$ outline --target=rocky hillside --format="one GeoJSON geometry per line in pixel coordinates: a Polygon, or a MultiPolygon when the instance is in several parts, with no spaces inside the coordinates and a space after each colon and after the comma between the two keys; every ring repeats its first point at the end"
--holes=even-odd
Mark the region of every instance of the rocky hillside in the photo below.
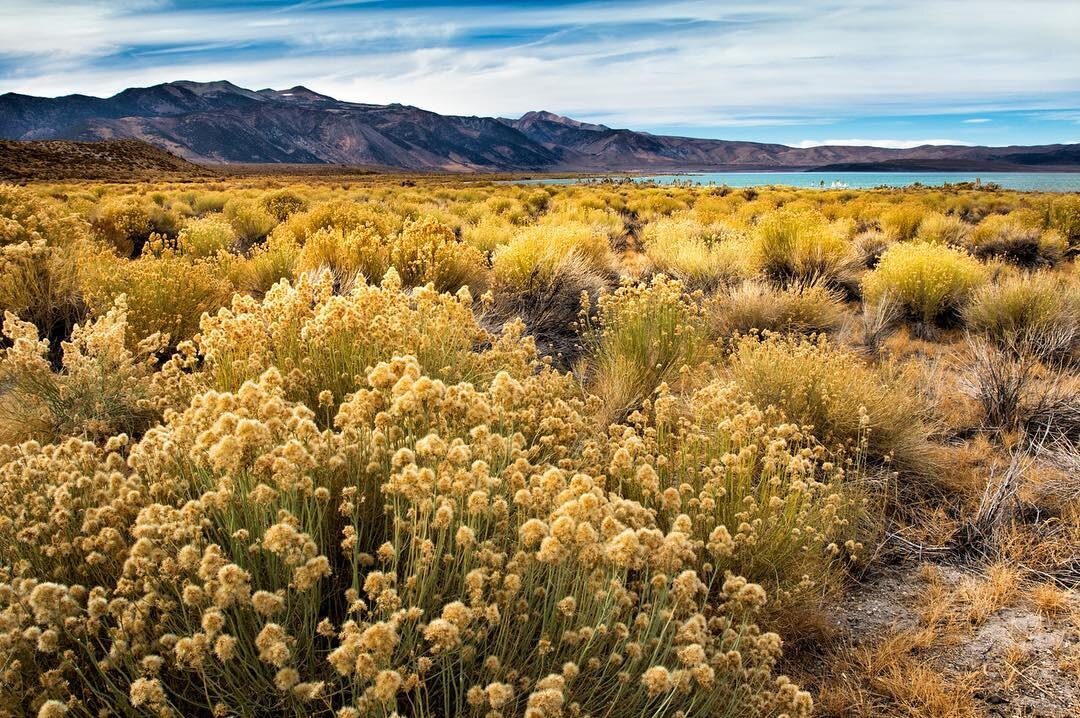
{"type": "Polygon", "coordinates": [[[840,146],[797,148],[774,144],[664,136],[585,123],[548,112],[530,112],[517,119],[441,115],[401,104],[379,105],[340,101],[305,88],[249,90],[227,82],[200,83],[180,81],[143,88],[130,88],[106,99],[79,95],[45,98],[9,93],[0,96],[0,138],[23,140],[106,140],[123,138],[143,140],[191,161],[206,163],[327,163],[380,166],[419,171],[490,171],[719,170],[810,169],[824,166],[873,169],[1055,170],[1080,168],[1080,146],[989,147],[927,146],[904,150],[840,146]]]}
{"type": "Polygon", "coordinates": [[[205,177],[211,175],[212,171],[183,159],[145,142],[136,140],[114,140],[95,142],[82,142],[61,140],[39,141],[16,141],[0,140],[0,180],[59,180],[84,179],[123,181],[128,180],[149,180],[163,178],[205,177]]]}

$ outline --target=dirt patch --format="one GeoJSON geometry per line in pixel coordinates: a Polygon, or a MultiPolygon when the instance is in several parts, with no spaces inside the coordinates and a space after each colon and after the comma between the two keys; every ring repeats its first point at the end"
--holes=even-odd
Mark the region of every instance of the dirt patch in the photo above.
{"type": "Polygon", "coordinates": [[[982,715],[999,717],[1036,716],[1043,718],[1074,718],[1080,714],[1080,627],[1077,623],[1078,608],[1076,595],[1066,593],[1066,603],[1053,612],[1039,611],[1027,597],[1028,591],[1021,587],[1008,602],[985,617],[973,618],[972,597],[987,578],[984,574],[949,566],[911,566],[881,574],[850,593],[835,609],[834,621],[856,646],[871,646],[888,636],[909,635],[912,655],[942,670],[942,675],[974,683],[973,700],[982,715]]]}

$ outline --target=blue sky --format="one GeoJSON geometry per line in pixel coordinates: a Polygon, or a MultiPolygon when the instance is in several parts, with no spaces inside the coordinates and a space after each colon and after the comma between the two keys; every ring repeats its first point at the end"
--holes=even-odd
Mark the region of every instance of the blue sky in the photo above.
{"type": "Polygon", "coordinates": [[[301,85],[342,99],[375,103],[402,102],[444,113],[517,116],[530,109],[545,109],[588,121],[661,133],[799,144],[851,143],[899,146],[924,143],[1027,144],[1080,141],[1080,0],[796,0],[647,2],[548,0],[544,2],[349,0],[247,0],[239,2],[200,0],[0,0],[0,90],[52,96],[75,92],[105,96],[126,88],[182,79],[205,81],[224,79],[255,89],[301,85]]]}

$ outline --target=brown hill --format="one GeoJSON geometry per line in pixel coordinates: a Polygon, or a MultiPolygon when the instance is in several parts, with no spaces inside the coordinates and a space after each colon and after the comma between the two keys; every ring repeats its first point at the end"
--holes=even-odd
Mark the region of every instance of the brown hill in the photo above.
{"type": "Polygon", "coordinates": [[[14,181],[91,179],[102,181],[142,181],[162,178],[175,179],[207,177],[215,173],[143,141],[124,139],[89,142],[60,140],[38,141],[18,141],[0,140],[0,180],[14,181]]]}
{"type": "Polygon", "coordinates": [[[850,167],[877,171],[906,168],[1033,171],[1075,170],[1079,163],[1080,144],[1022,147],[925,146],[905,149],[853,146],[797,148],[776,144],[664,136],[582,122],[548,112],[530,112],[517,119],[443,115],[400,104],[380,105],[340,101],[299,86],[285,90],[249,90],[224,81],[207,83],[180,81],[143,88],[131,88],[106,99],[81,95],[46,98],[9,93],[0,95],[0,138],[23,140],[89,140],[140,139],[189,160],[212,165],[242,163],[288,165],[317,164],[357,165],[413,171],[564,172],[719,170],[807,170],[822,167],[850,167]]]}

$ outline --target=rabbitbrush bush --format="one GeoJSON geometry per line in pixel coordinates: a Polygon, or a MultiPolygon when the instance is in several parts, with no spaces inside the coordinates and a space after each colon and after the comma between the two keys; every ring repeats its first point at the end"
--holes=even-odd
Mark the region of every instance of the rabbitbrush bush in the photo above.
{"type": "Polygon", "coordinates": [[[0,312],[13,312],[24,320],[32,322],[45,334],[57,327],[63,328],[77,320],[82,311],[78,282],[78,249],[88,230],[86,224],[54,202],[42,199],[21,188],[0,183],[0,312]]]}
{"type": "Polygon", "coordinates": [[[841,552],[831,537],[843,533],[842,497],[828,488],[834,478],[794,427],[775,426],[720,385],[694,396],[686,421],[662,393],[653,414],[599,437],[572,378],[542,367],[499,373],[479,384],[449,384],[429,376],[413,356],[375,363],[324,429],[311,408],[289,399],[287,378],[274,367],[232,392],[205,391],[134,444],[121,433],[99,446],[74,439],[46,447],[32,442],[0,448],[0,543],[13,548],[0,590],[2,706],[11,712],[50,715],[117,710],[134,715],[463,715],[544,716],[602,714],[615,704],[629,716],[679,711],[688,716],[810,714],[811,698],[773,671],[781,639],[753,623],[768,597],[761,586],[734,575],[741,569],[772,585],[781,576],[807,574],[778,599],[808,588],[819,574],[804,559],[841,552]]]}
{"type": "Polygon", "coordinates": [[[811,282],[837,282],[845,268],[851,249],[845,238],[821,216],[813,213],[778,210],[759,219],[755,227],[751,253],[755,265],[768,279],[784,284],[794,281],[811,282]]]}
{"type": "Polygon", "coordinates": [[[1066,358],[1080,347],[1080,282],[1043,272],[1026,275],[1007,277],[1001,283],[985,285],[976,292],[964,314],[965,325],[972,332],[982,335],[998,348],[1006,350],[1020,349],[1033,352],[1043,358],[1066,358]]]}
{"type": "Polygon", "coordinates": [[[986,281],[987,271],[978,261],[959,249],[921,242],[895,244],[885,252],[875,269],[866,275],[862,281],[863,299],[874,304],[887,296],[898,302],[908,316],[927,325],[949,318],[962,310],[973,291],[986,281]]]}
{"type": "Polygon", "coordinates": [[[852,457],[862,450],[870,460],[900,471],[906,479],[930,479],[936,467],[934,450],[929,438],[931,429],[929,409],[910,373],[888,366],[874,367],[852,351],[830,343],[823,337],[767,335],[747,335],[738,342],[731,357],[730,376],[754,405],[777,407],[789,421],[805,427],[828,448],[846,457],[852,457]]]}

